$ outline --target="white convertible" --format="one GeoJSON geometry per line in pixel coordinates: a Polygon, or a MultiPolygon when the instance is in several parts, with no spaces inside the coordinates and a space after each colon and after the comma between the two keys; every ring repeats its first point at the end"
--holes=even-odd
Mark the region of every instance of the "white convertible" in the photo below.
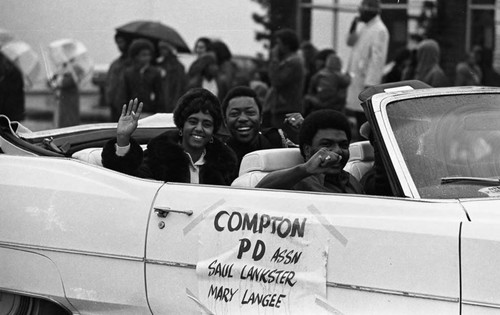
{"type": "MultiPolygon", "coordinates": [[[[33,133],[0,116],[0,274],[0,314],[417,314],[475,314],[500,312],[500,228],[500,89],[483,87],[425,88],[417,81],[368,89],[360,96],[377,141],[394,196],[334,194],[258,189],[252,187],[266,172],[301,162],[297,149],[281,149],[250,153],[243,161],[239,177],[231,187],[170,183],[136,178],[103,168],[100,164],[100,147],[115,134],[116,124],[89,125],[33,133]]],[[[359,179],[373,163],[373,151],[368,142],[352,143],[348,170],[359,179]]],[[[141,144],[174,125],[169,114],[142,119],[135,135],[141,144]]]]}

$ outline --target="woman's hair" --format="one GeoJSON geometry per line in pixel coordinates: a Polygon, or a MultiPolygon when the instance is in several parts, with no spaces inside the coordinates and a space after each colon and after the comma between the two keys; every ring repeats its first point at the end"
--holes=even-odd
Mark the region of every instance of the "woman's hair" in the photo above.
{"type": "Polygon", "coordinates": [[[195,49],[198,42],[203,42],[205,44],[206,50],[207,51],[212,51],[212,40],[206,37],[201,37],[197,39],[195,43],[195,49]]]}
{"type": "Polygon", "coordinates": [[[351,130],[349,122],[346,116],[340,112],[329,109],[325,109],[319,110],[313,112],[306,117],[303,122],[299,134],[299,145],[301,153],[304,157],[304,145],[311,145],[314,137],[319,129],[335,129],[345,131],[349,143],[351,140],[351,130]]]}
{"type": "Polygon", "coordinates": [[[142,38],[140,38],[132,41],[129,48],[128,53],[129,51],[129,56],[132,58],[136,57],[142,50],[149,50],[151,53],[153,57],[155,53],[155,49],[153,44],[150,40],[142,38]]]}
{"type": "Polygon", "coordinates": [[[217,133],[222,123],[221,105],[218,99],[214,94],[207,90],[202,88],[194,88],[187,91],[178,101],[173,114],[174,118],[174,122],[178,129],[182,129],[188,117],[192,114],[202,112],[212,116],[214,123],[214,133],[217,133]]]}
{"type": "Polygon", "coordinates": [[[224,42],[220,41],[216,41],[212,42],[212,49],[214,52],[217,59],[217,62],[219,65],[227,61],[231,60],[232,56],[232,54],[228,47],[224,42]]]}
{"type": "Polygon", "coordinates": [[[222,113],[225,117],[226,111],[230,101],[235,98],[240,97],[249,97],[254,99],[259,110],[259,113],[262,114],[262,105],[256,93],[252,88],[245,86],[237,86],[229,90],[229,91],[224,99],[222,103],[222,113]]]}

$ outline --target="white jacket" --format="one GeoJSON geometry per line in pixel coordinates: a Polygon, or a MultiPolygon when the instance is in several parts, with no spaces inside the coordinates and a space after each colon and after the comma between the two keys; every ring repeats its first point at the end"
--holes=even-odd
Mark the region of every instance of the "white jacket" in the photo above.
{"type": "Polygon", "coordinates": [[[351,83],[348,89],[347,96],[347,108],[356,111],[362,111],[358,97],[359,94],[365,87],[373,85],[380,84],[383,76],[383,71],[386,61],[389,43],[389,33],[386,27],[382,21],[379,15],[367,23],[359,26],[357,30],[357,39],[354,44],[348,62],[346,70],[351,76],[351,83]]]}

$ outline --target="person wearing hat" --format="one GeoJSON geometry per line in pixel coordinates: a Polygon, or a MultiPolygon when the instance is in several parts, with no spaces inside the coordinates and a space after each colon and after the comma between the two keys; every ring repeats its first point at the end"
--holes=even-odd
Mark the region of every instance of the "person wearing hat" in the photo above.
{"type": "Polygon", "coordinates": [[[338,111],[327,109],[316,111],[307,116],[303,122],[299,134],[299,144],[300,150],[305,162],[290,168],[272,172],[267,175],[258,183],[256,187],[265,188],[341,193],[364,193],[362,186],[352,175],[343,170],[349,158],[349,147],[351,139],[351,128],[346,116],[338,111]]]}
{"type": "Polygon", "coordinates": [[[152,114],[160,112],[165,112],[164,99],[163,97],[161,71],[156,67],[151,65],[155,50],[153,43],[147,39],[142,38],[133,40],[128,50],[128,54],[131,60],[131,65],[126,68],[121,79],[118,91],[117,100],[121,104],[126,104],[129,100],[137,98],[144,104],[143,111],[145,113],[152,114]]]}
{"type": "Polygon", "coordinates": [[[349,33],[347,39],[347,45],[352,47],[351,53],[347,63],[347,71],[351,77],[351,83],[348,88],[346,107],[348,115],[354,117],[357,123],[356,131],[366,120],[365,116],[358,98],[359,93],[369,86],[380,84],[382,81],[383,72],[386,61],[389,43],[389,32],[380,17],[380,0],[362,0],[359,10],[359,16],[354,19],[349,33]]]}
{"type": "Polygon", "coordinates": [[[215,137],[223,121],[218,98],[207,90],[200,88],[188,90],[179,100],[174,113],[174,122],[178,129],[167,131],[150,140],[144,153],[138,142],[133,139],[132,135],[137,128],[143,105],[136,99],[123,106],[122,111],[117,127],[117,137],[108,141],[103,148],[102,157],[103,166],[126,174],[163,181],[220,185],[230,185],[237,175],[237,159],[235,153],[225,144],[215,137]]]}

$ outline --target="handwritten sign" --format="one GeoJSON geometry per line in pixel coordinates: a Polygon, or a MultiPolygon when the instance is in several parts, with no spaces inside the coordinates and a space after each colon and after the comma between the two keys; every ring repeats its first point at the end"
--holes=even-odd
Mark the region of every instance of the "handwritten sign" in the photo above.
{"type": "Polygon", "coordinates": [[[313,216],[286,216],[274,213],[253,212],[238,208],[219,208],[205,219],[201,228],[199,254],[200,261],[197,265],[197,273],[199,281],[199,299],[209,309],[216,314],[246,314],[257,313],[262,314],[321,313],[322,309],[315,304],[316,297],[326,298],[326,284],[327,242],[320,225],[313,216]]]}

